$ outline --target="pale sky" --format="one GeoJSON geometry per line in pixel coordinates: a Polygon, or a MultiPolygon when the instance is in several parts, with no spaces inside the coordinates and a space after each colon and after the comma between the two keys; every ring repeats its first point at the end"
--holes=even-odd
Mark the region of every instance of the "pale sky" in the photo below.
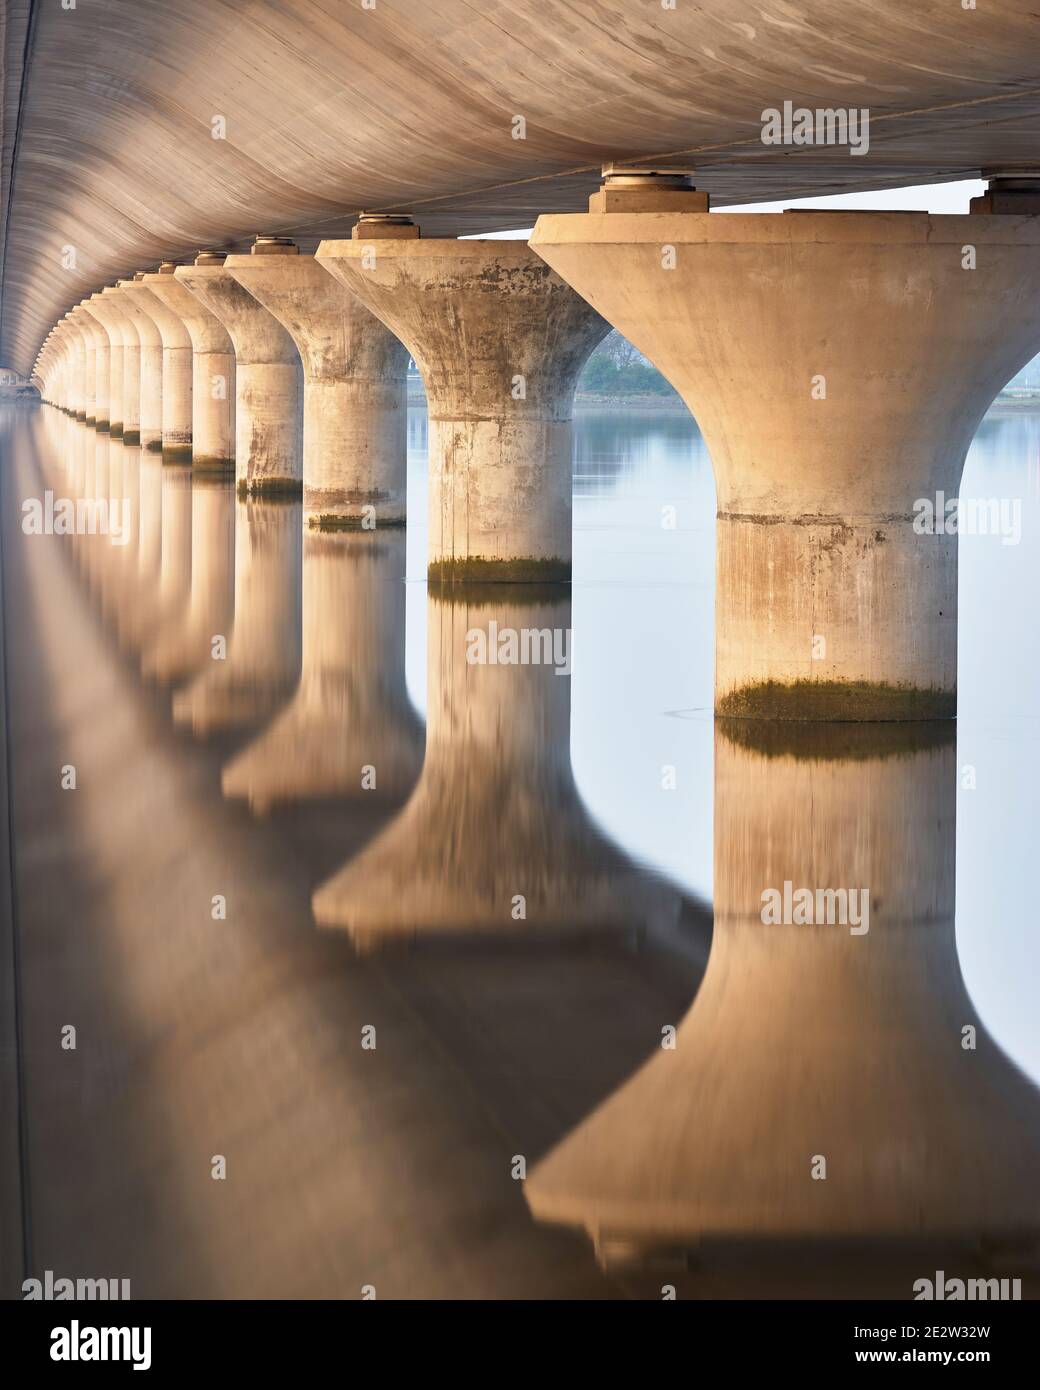
{"type": "MultiPolygon", "coordinates": [[[[718,213],[775,213],[792,206],[873,210],[916,210],[940,214],[968,214],[970,199],[985,192],[986,186],[982,180],[964,180],[950,183],[921,185],[894,190],[864,192],[791,199],[775,202],[744,205],[717,209],[718,213]]],[[[475,234],[484,239],[527,239],[533,229],[527,228],[500,232],[475,234]]]]}

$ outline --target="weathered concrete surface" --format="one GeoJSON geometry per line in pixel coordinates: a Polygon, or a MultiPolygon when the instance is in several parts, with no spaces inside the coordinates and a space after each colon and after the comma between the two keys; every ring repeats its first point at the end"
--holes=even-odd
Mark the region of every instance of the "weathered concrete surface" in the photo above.
{"type": "Polygon", "coordinates": [[[131,0],[91,0],[72,15],[57,4],[39,5],[9,221],[0,359],[27,373],[44,332],[77,298],[133,268],[206,245],[242,245],[258,226],[311,237],[344,235],[359,209],[420,208],[429,232],[443,235],[527,226],[544,210],[580,208],[606,160],[703,165],[703,185],[721,200],[747,200],[962,176],[1004,162],[1035,163],[1040,83],[1038,21],[1029,0],[1002,0],[967,11],[949,0],[879,0],[864,8],[829,0],[798,7],[785,0],[728,0],[725,5],[584,4],[566,0],[502,0],[483,8],[464,0],[398,0],[372,9],[320,0],[252,0],[244,23],[242,5],[186,0],[156,8],[131,0]],[[760,142],[761,112],[786,100],[815,108],[870,107],[871,149],[860,159],[832,147],[767,147],[760,142]],[[75,273],[63,268],[58,251],[69,243],[80,253],[75,273]]]}
{"type": "Polygon", "coordinates": [[[122,318],[115,309],[110,300],[104,298],[103,292],[92,296],[88,306],[93,316],[101,325],[108,337],[109,344],[108,357],[109,379],[108,395],[109,407],[109,431],[113,438],[122,439],[124,426],[125,362],[125,338],[122,318]]]}
{"type": "Polygon", "coordinates": [[[159,332],[162,342],[162,432],[161,445],[164,461],[174,463],[190,463],[192,459],[193,396],[194,355],[191,337],[180,315],[169,308],[152,289],[162,286],[173,273],[172,263],[164,262],[157,273],[141,273],[134,278],[139,288],[131,291],[139,307],[150,316],[159,332]]]}
{"type": "Polygon", "coordinates": [[[110,333],[115,332],[121,334],[123,346],[122,437],[126,445],[140,445],[141,365],[141,349],[139,333],[127,308],[127,298],[118,286],[111,286],[102,291],[101,304],[110,321],[110,333]]]}
{"type": "Polygon", "coordinates": [[[623,214],[540,218],[531,246],[661,369],[691,407],[711,452],[717,484],[716,710],[721,714],[782,718],[909,719],[952,716],[956,697],[957,536],[915,531],[915,501],[957,494],[966,449],[997,390],[1040,349],[1040,219],[1028,217],[806,212],[777,215],[623,214]],[[976,267],[964,268],[967,247],[975,247],[976,267]]]}
{"type": "Polygon", "coordinates": [[[857,740],[834,726],[817,725],[774,753],[732,742],[721,720],[715,737],[715,934],[704,983],[670,1050],[661,1047],[642,1069],[535,1168],[524,1188],[538,1219],[586,1228],[605,1257],[690,1248],[705,1238],[963,1242],[1033,1240],[1040,1234],[1040,1205],[1034,1177],[1040,1157],[1040,1094],[996,1046],[972,1006],[958,965],[954,926],[956,753],[951,724],[913,726],[924,735],[915,745],[902,725],[861,726],[857,740]],[[869,890],[869,931],[854,936],[846,924],[763,923],[763,890],[783,890],[785,880],[798,887],[869,890]],[[810,1175],[817,1155],[826,1158],[826,1180],[810,1175]],[[968,1024],[976,1031],[974,1051],[961,1045],[968,1024]]]}
{"type": "Polygon", "coordinates": [[[240,492],[247,494],[294,496],[301,491],[302,463],[302,369],[294,341],[276,319],[235,280],[229,268],[236,258],[231,258],[222,266],[203,264],[177,267],[176,278],[220,321],[229,336],[235,351],[235,473],[240,492]]]}
{"type": "Polygon", "coordinates": [[[191,461],[196,470],[217,473],[233,472],[235,451],[235,361],[233,344],[222,324],[173,274],[149,277],[147,284],[150,291],[169,311],[180,319],[189,336],[192,349],[192,386],[191,461]]]}
{"type": "Polygon", "coordinates": [[[85,370],[88,380],[85,423],[94,428],[107,430],[109,421],[109,338],[99,320],[89,312],[89,298],[77,307],[77,321],[88,340],[85,370]]]}
{"type": "Polygon", "coordinates": [[[571,577],[571,416],[574,388],[582,365],[609,326],[523,243],[433,239],[367,239],[363,234],[356,239],[322,243],[316,257],[406,344],[424,377],[429,411],[429,578],[441,581],[556,581],[571,577]]]}
{"type": "Polygon", "coordinates": [[[229,257],[225,265],[231,274],[291,334],[303,366],[303,500],[305,523],[327,530],[356,529],[367,521],[373,528],[404,524],[406,514],[407,348],[311,255],[254,255],[229,257]]]}
{"type": "MultiPolygon", "coordinates": [[[[677,896],[636,865],[597,829],[576,788],[570,757],[570,678],[551,663],[552,652],[565,653],[552,634],[570,631],[570,591],[559,586],[495,586],[430,595],[428,626],[428,713],[426,755],[421,777],[405,808],[378,837],[313,895],[314,915],[321,926],[347,929],[360,949],[371,950],[412,936],[489,934],[497,940],[571,938],[591,933],[634,933],[650,924],[674,920],[680,907],[677,896]],[[507,629],[544,633],[550,659],[512,665],[471,661],[473,631],[507,629]]],[[[536,651],[547,654],[539,637],[536,651]]]]}
{"type": "Polygon", "coordinates": [[[139,442],[145,450],[160,451],[162,447],[163,375],[163,343],[161,334],[155,320],[146,309],[155,300],[149,291],[141,289],[133,279],[117,282],[123,297],[123,306],[138,335],[139,347],[139,442]]]}

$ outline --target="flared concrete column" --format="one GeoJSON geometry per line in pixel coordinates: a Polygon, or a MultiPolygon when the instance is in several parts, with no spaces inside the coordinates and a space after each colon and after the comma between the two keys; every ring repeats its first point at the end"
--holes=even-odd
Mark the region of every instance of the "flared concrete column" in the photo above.
{"type": "Polygon", "coordinates": [[[93,421],[95,409],[95,379],[94,336],[93,331],[86,323],[80,307],[76,306],[67,316],[68,321],[80,337],[81,348],[80,353],[79,379],[80,387],[79,406],[76,413],[77,420],[89,424],[93,421]]]}
{"type": "Polygon", "coordinates": [[[83,380],[85,364],[85,346],[83,334],[77,326],[71,314],[67,313],[62,320],[60,326],[67,349],[65,377],[65,386],[66,398],[64,408],[71,417],[82,420],[85,415],[83,403],[83,380]]]}
{"type": "Polygon", "coordinates": [[[303,366],[303,498],[305,523],[326,530],[403,525],[406,517],[407,348],[312,256],[260,254],[228,256],[225,269],[291,334],[303,366]]]}
{"type": "Polygon", "coordinates": [[[277,804],[332,797],[355,797],[376,803],[401,800],[414,786],[423,760],[423,729],[407,695],[405,668],[405,538],[402,530],[341,536],[307,530],[303,539],[303,636],[301,680],[292,701],[261,737],[238,755],[224,771],[222,785],[225,796],[247,798],[252,809],[260,814],[277,804]]]}
{"type": "Polygon", "coordinates": [[[781,725],[723,720],[717,724],[715,750],[715,931],[706,975],[671,1049],[663,1048],[532,1170],[525,1198],[538,1219],[587,1229],[605,1258],[693,1248],[701,1241],[912,1241],[953,1247],[1037,1237],[1040,1215],[1035,1176],[1040,1158],[1040,1093],[998,1048],[975,1012],[959,969],[954,927],[956,754],[950,722],[846,726],[811,724],[788,736],[781,725]],[[820,897],[840,890],[855,909],[843,922],[840,900],[820,897]]]}
{"type": "Polygon", "coordinates": [[[83,302],[84,311],[94,326],[95,342],[95,409],[94,428],[101,432],[110,433],[111,423],[112,349],[108,332],[98,315],[92,311],[94,295],[83,302]]]}
{"type": "Polygon", "coordinates": [[[539,218],[531,246],[660,368],[682,395],[700,425],[713,458],[717,487],[716,711],[720,714],[802,719],[909,719],[951,716],[956,704],[957,537],[920,532],[921,505],[957,495],[965,453],[998,388],[1040,349],[1040,217],[957,216],[872,212],[790,212],[772,216],[624,210],[539,218]]]}
{"type": "MultiPolygon", "coordinates": [[[[235,404],[235,358],[233,344],[222,324],[173,273],[148,279],[148,288],[171,313],[179,317],[190,337],[193,353],[192,404],[192,464],[196,472],[221,474],[234,472],[235,442],[234,408],[235,404]]],[[[218,267],[223,264],[224,256],[204,251],[196,258],[196,264],[218,267]]]]}
{"type": "Polygon", "coordinates": [[[421,778],[403,811],[365,849],[315,892],[311,905],[320,926],[345,928],[362,951],[415,935],[486,933],[501,938],[564,938],[590,932],[638,931],[652,920],[670,921],[678,911],[678,898],[633,865],[595,826],[576,788],[570,758],[570,599],[566,587],[497,586],[436,590],[429,599],[427,745],[421,778]]]}
{"type": "Polygon", "coordinates": [[[230,637],[234,617],[234,490],[231,481],[197,473],[193,467],[191,499],[191,576],[189,597],[183,624],[164,627],[143,657],[142,672],[162,683],[177,682],[198,671],[211,659],[214,639],[230,637]]]}
{"type": "Polygon", "coordinates": [[[173,275],[175,267],[172,263],[163,262],[157,273],[144,273],[138,284],[145,293],[137,295],[138,304],[150,315],[159,331],[163,346],[162,425],[162,450],[164,462],[190,463],[192,458],[193,380],[193,352],[191,338],[179,315],[168,308],[151,289],[173,275]]]}
{"type": "MultiPolygon", "coordinates": [[[[299,496],[302,486],[302,371],[299,355],[290,335],[275,318],[242,287],[225,266],[202,263],[177,268],[176,276],[223,325],[233,342],[236,363],[235,442],[236,478],[240,495],[299,496]]],[[[254,247],[254,254],[276,255],[297,249],[268,237],[254,247]]]]}
{"type": "Polygon", "coordinates": [[[172,704],[175,723],[189,726],[198,736],[243,727],[270,716],[291,694],[299,679],[301,655],[301,558],[302,523],[300,501],[240,498],[236,503],[235,536],[234,627],[223,656],[216,653],[196,680],[176,693],[172,704]]]}
{"type": "Polygon", "coordinates": [[[107,429],[108,421],[108,336],[98,320],[90,314],[84,301],[75,309],[76,321],[86,341],[85,366],[85,424],[95,428],[102,426],[107,429]]]}
{"type": "Polygon", "coordinates": [[[88,302],[88,307],[107,335],[109,343],[109,434],[116,439],[122,439],[123,433],[125,370],[124,364],[125,344],[122,316],[118,314],[110,298],[106,300],[102,291],[92,296],[88,302]]]}
{"type": "Polygon", "coordinates": [[[163,394],[163,340],[156,321],[148,311],[148,306],[154,306],[154,296],[136,280],[118,282],[118,289],[123,293],[123,306],[137,333],[139,344],[139,392],[140,444],[143,449],[158,452],[162,449],[163,394]]]}
{"type": "Polygon", "coordinates": [[[423,374],[429,406],[429,578],[438,581],[569,581],[571,570],[571,417],[574,388],[583,363],[609,327],[521,242],[419,239],[417,228],[361,222],[350,241],[322,241],[316,258],[406,344],[423,374]]]}
{"type": "Polygon", "coordinates": [[[117,285],[106,287],[100,294],[100,304],[111,336],[118,333],[122,339],[123,361],[122,394],[121,398],[122,438],[125,445],[138,445],[140,441],[140,406],[141,386],[140,337],[134,322],[127,310],[127,299],[121,288],[117,285]]]}

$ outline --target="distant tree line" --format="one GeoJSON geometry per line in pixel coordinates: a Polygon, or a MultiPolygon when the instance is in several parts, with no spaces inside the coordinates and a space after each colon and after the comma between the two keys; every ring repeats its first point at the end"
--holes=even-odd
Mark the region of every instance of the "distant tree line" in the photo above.
{"type": "Polygon", "coordinates": [[[655,367],[630,343],[613,330],[588,359],[577,386],[579,392],[607,397],[620,396],[671,396],[676,394],[672,387],[655,367]]]}

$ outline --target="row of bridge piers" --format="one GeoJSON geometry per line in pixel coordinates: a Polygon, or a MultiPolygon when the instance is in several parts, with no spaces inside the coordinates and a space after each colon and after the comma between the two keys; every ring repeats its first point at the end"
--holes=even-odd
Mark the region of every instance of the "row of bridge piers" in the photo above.
{"type": "Polygon", "coordinates": [[[350,240],[325,241],[309,256],[284,236],[259,236],[248,255],[202,251],[189,266],[169,262],[93,293],[52,328],[34,368],[46,399],[90,425],[201,471],[234,472],[240,495],[302,495],[305,525],[323,530],[396,528],[406,523],[406,367],[410,353],[426,382],[430,439],[428,578],[438,583],[568,582],[571,575],[571,406],[582,364],[613,325],[668,376],[696,417],[712,456],[717,484],[716,713],[746,718],[895,721],[952,717],[956,707],[957,534],[917,526],[920,499],[956,495],[970,439],[999,388],[1040,349],[1040,221],[1033,183],[1018,177],[1006,197],[999,176],[969,214],[805,212],[719,216],[684,174],[608,173],[587,214],[541,216],[530,243],[423,237],[408,215],[362,215],[350,240]]]}
{"type": "Polygon", "coordinates": [[[360,953],[387,952],[406,941],[541,953],[610,951],[638,935],[648,953],[663,945],[674,970],[680,946],[700,984],[692,1001],[647,1038],[647,1061],[606,1096],[529,1171],[523,1194],[536,1220],[588,1231],[604,1266],[676,1269],[675,1256],[737,1241],[795,1242],[801,1258],[819,1242],[851,1243],[852,1253],[904,1249],[915,1275],[936,1268],[1029,1271],[1036,1256],[1035,1176],[1040,1139],[1035,1087],[1005,1056],[977,1013],[960,972],[955,929],[957,729],[953,720],[835,724],[718,719],[713,768],[714,926],[707,966],[707,919],[670,879],[636,862],[601,830],[579,791],[571,761],[571,684],[549,664],[470,663],[466,648],[474,630],[570,628],[570,592],[565,584],[433,584],[427,598],[427,716],[425,732],[406,690],[405,532],[327,532],[302,525],[302,500],[237,497],[232,485],[49,412],[42,422],[37,460],[54,496],[127,498],[127,525],[118,537],[76,533],[68,539],[73,566],[102,622],[149,680],[173,688],[172,722],[195,736],[232,735],[220,751],[222,795],[288,827],[293,808],[365,805],[376,831],[315,887],[310,907],[320,928],[346,932],[360,953]],[[763,916],[763,889],[825,884],[866,901],[850,920],[763,916]],[[212,661],[212,634],[227,634],[226,654],[212,661]]]}

